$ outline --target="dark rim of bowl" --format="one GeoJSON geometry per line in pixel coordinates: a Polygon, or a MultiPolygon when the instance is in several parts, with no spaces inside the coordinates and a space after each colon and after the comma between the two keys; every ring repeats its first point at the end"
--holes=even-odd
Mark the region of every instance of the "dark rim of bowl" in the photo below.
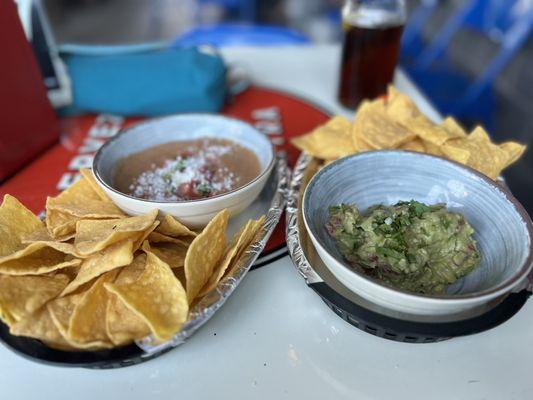
{"type": "MultiPolygon", "coordinates": [[[[438,156],[406,150],[374,150],[355,154],[336,160],[324,167],[313,176],[309,182],[304,193],[302,204],[302,213],[304,220],[307,220],[306,209],[305,204],[308,204],[309,193],[308,188],[316,184],[318,177],[341,163],[354,158],[372,153],[402,154],[407,153],[421,157],[432,158],[449,163],[463,170],[480,178],[483,182],[504,195],[506,199],[514,208],[525,225],[529,236],[529,243],[526,260],[522,264],[517,272],[510,278],[493,288],[467,294],[447,295],[429,295],[411,292],[389,286],[378,280],[360,273],[351,268],[343,261],[339,263],[351,272],[371,282],[389,290],[410,296],[428,299],[443,300],[452,301],[483,297],[505,289],[510,290],[530,273],[533,266],[533,245],[532,241],[533,235],[533,224],[529,215],[520,203],[508,189],[500,185],[495,181],[478,171],[470,167],[454,161],[438,156]]],[[[320,244],[327,253],[333,256],[320,238],[315,235],[311,230],[310,234],[315,237],[320,244]]]]}
{"type": "Polygon", "coordinates": [[[200,199],[176,201],[170,200],[158,201],[139,198],[122,192],[114,188],[103,179],[97,167],[98,163],[102,156],[103,150],[111,145],[115,141],[132,130],[144,125],[150,125],[168,119],[174,119],[184,116],[210,118],[224,119],[239,123],[243,125],[247,125],[259,135],[264,135],[250,124],[239,119],[222,115],[211,113],[184,113],[154,118],[140,122],[121,130],[114,136],[107,141],[97,152],[93,160],[92,167],[93,172],[97,180],[107,188],[112,191],[122,196],[135,200],[153,204],[186,204],[199,203],[226,196],[242,190],[256,182],[271,171],[276,161],[276,155],[274,145],[266,138],[269,142],[271,153],[271,159],[267,166],[262,171],[262,172],[249,182],[230,191],[210,197],[200,199]]]}

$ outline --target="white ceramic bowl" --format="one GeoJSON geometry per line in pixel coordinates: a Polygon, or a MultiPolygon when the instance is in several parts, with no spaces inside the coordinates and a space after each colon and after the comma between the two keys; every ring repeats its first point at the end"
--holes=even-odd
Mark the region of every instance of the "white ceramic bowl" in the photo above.
{"type": "Polygon", "coordinates": [[[250,125],[237,119],[211,114],[184,114],[149,120],[135,125],[122,131],[101,147],[94,158],[93,171],[97,181],[117,206],[130,215],[139,215],[155,208],[172,215],[191,228],[202,228],[222,209],[227,208],[231,216],[238,214],[251,204],[257,197],[263,188],[275,164],[274,148],[268,138],[250,125]],[[212,137],[229,139],[253,151],[258,157],[261,167],[261,173],[248,184],[223,194],[204,199],[185,201],[153,201],[137,198],[120,192],[113,187],[115,168],[122,158],[154,146],[169,142],[196,139],[202,137],[212,137]]]}
{"type": "Polygon", "coordinates": [[[381,306],[404,313],[428,316],[442,316],[466,313],[504,295],[523,283],[532,266],[532,248],[531,239],[533,232],[531,220],[520,204],[508,191],[492,180],[469,168],[441,158],[414,152],[398,151],[373,151],[343,158],[323,168],[311,180],[304,194],[302,211],[306,228],[319,255],[325,264],[341,283],[357,294],[381,306]],[[462,213],[475,230],[474,237],[481,255],[481,263],[475,271],[450,286],[445,295],[422,295],[394,289],[350,268],[339,252],[334,242],[325,229],[329,206],[345,203],[355,203],[362,212],[372,205],[381,204],[392,205],[398,201],[412,199],[429,204],[446,203],[448,209],[462,213]]]}

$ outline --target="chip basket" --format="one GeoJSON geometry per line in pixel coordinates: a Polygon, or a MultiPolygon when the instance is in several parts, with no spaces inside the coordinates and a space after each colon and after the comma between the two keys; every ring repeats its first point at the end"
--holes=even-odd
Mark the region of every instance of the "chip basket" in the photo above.
{"type": "Polygon", "coordinates": [[[283,156],[278,156],[275,168],[268,181],[256,202],[251,205],[249,210],[252,215],[239,216],[235,219],[239,222],[245,217],[256,218],[266,213],[262,231],[237,262],[236,266],[229,275],[222,279],[218,286],[209,293],[197,304],[190,311],[189,318],[180,331],[170,340],[162,344],[155,343],[154,338],[150,336],[126,346],[106,350],[94,351],[63,351],[54,349],[40,341],[32,338],[10,335],[8,326],[0,321],[0,341],[8,348],[21,356],[40,363],[69,367],[81,367],[95,369],[107,369],[125,367],[141,363],[157,357],[182,344],[215,314],[237,287],[263,250],[269,238],[279,221],[285,207],[290,177],[290,171],[283,156]]]}
{"type": "Polygon", "coordinates": [[[302,152],[294,169],[289,190],[286,213],[286,236],[290,256],[298,272],[304,279],[309,287],[318,294],[328,307],[348,323],[365,332],[386,339],[408,343],[430,343],[489,330],[505,322],[517,313],[531,296],[533,287],[531,277],[520,286],[518,290],[466,314],[445,319],[441,317],[423,317],[401,313],[374,304],[352,292],[336,279],[323,263],[313,246],[303,223],[299,206],[300,201],[307,184],[316,171],[320,168],[320,161],[302,152]]]}

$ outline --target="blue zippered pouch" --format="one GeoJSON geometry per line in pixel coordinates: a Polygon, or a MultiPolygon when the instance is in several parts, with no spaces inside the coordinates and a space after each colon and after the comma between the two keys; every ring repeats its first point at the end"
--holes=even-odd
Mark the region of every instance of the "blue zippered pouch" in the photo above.
{"type": "Polygon", "coordinates": [[[126,116],[157,116],[185,112],[217,112],[222,108],[226,94],[226,67],[223,60],[219,55],[202,52],[195,48],[174,48],[143,52],[98,55],[82,54],[65,54],[64,57],[72,83],[73,97],[73,104],[61,112],[68,115],[83,113],[108,113],[126,116]]]}

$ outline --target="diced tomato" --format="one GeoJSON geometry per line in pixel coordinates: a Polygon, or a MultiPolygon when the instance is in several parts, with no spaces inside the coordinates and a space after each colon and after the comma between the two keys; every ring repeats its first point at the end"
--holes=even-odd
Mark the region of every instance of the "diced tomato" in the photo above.
{"type": "Polygon", "coordinates": [[[195,199],[200,197],[196,191],[196,188],[197,182],[193,181],[189,181],[191,182],[184,183],[178,186],[178,195],[186,199],[195,199]]]}

